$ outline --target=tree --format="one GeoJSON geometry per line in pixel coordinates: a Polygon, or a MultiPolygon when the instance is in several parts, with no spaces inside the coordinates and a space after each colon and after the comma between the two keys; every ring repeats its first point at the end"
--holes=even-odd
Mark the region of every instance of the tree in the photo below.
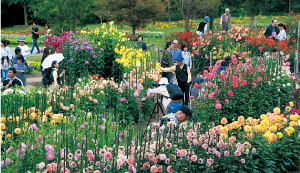
{"type": "Polygon", "coordinates": [[[254,16],[259,14],[261,11],[261,9],[263,5],[263,1],[259,0],[246,0],[245,4],[243,5],[245,5],[246,13],[247,14],[251,16],[251,28],[253,28],[253,26],[254,16]]]}
{"type": "Polygon", "coordinates": [[[34,17],[44,20],[51,25],[51,28],[58,32],[67,31],[75,31],[76,27],[81,26],[84,22],[86,18],[91,12],[92,4],[93,0],[84,0],[86,1],[78,0],[32,0],[31,2],[32,6],[32,10],[34,14],[34,17]]]}
{"type": "Polygon", "coordinates": [[[30,0],[5,0],[4,3],[5,1],[9,4],[7,5],[17,4],[21,4],[23,8],[24,16],[24,25],[27,26],[28,26],[28,7],[30,3],[30,0]]]}
{"type": "Polygon", "coordinates": [[[176,4],[182,15],[185,25],[185,30],[188,31],[191,26],[189,24],[190,19],[196,18],[195,17],[195,15],[198,14],[205,14],[206,12],[215,8],[218,8],[221,3],[220,0],[176,0],[176,4]]]}
{"type": "Polygon", "coordinates": [[[106,15],[108,19],[113,21],[122,25],[128,25],[132,27],[133,39],[136,29],[141,27],[145,27],[147,23],[157,19],[165,13],[165,4],[163,0],[121,0],[123,1],[115,0],[101,0],[95,2],[96,6],[98,9],[94,11],[94,14],[101,18],[106,15]]]}

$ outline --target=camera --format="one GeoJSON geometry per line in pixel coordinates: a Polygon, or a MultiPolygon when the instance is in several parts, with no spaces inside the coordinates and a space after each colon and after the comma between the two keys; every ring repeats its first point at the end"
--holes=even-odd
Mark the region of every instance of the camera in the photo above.
{"type": "Polygon", "coordinates": [[[160,86],[159,82],[152,82],[152,86],[156,87],[160,86]]]}

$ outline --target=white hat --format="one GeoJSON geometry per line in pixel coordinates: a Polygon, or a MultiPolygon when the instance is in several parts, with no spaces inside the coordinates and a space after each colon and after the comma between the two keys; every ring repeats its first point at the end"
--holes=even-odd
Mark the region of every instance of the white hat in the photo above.
{"type": "Polygon", "coordinates": [[[225,11],[226,13],[226,11],[230,11],[229,8],[226,8],[225,11]]]}
{"type": "Polygon", "coordinates": [[[168,79],[164,77],[160,79],[159,84],[161,85],[165,85],[169,84],[168,81],[168,79]]]}
{"type": "Polygon", "coordinates": [[[176,40],[173,41],[174,44],[178,44],[178,41],[176,40]]]}

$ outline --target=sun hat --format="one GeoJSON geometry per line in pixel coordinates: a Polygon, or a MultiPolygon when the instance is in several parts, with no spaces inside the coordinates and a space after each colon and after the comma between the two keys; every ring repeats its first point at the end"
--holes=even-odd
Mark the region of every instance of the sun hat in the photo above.
{"type": "Polygon", "coordinates": [[[229,8],[226,8],[225,11],[226,13],[226,11],[230,11],[229,8]]]}
{"type": "Polygon", "coordinates": [[[173,41],[174,44],[178,44],[178,41],[176,40],[173,41]]]}
{"type": "Polygon", "coordinates": [[[187,117],[192,115],[193,114],[192,110],[188,107],[187,106],[183,106],[178,110],[180,110],[185,114],[186,114],[187,117]]]}
{"type": "Polygon", "coordinates": [[[22,37],[18,39],[18,42],[24,42],[24,39],[22,37]]]}
{"type": "Polygon", "coordinates": [[[204,21],[208,21],[209,23],[210,19],[208,16],[207,16],[205,16],[204,21]]]}
{"type": "Polygon", "coordinates": [[[183,59],[182,55],[177,56],[179,57],[174,58],[173,62],[174,61],[183,61],[184,57],[183,59]]]}
{"type": "Polygon", "coordinates": [[[164,77],[160,79],[159,84],[161,85],[165,85],[169,84],[168,81],[168,79],[164,77]]]}
{"type": "Polygon", "coordinates": [[[1,55],[3,56],[1,57],[6,57],[4,56],[8,57],[9,56],[8,53],[4,52],[3,51],[1,55]]]}

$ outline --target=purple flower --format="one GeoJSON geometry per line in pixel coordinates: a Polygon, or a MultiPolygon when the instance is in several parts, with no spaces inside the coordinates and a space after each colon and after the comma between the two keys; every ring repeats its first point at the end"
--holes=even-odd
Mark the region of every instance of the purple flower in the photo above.
{"type": "Polygon", "coordinates": [[[83,47],[81,47],[80,50],[85,50],[85,48],[83,47]]]}
{"type": "Polygon", "coordinates": [[[92,50],[92,47],[91,46],[87,46],[86,49],[87,50],[92,50]]]}
{"type": "Polygon", "coordinates": [[[90,54],[93,55],[94,53],[94,51],[91,51],[90,54]]]}
{"type": "Polygon", "coordinates": [[[91,63],[89,61],[85,61],[85,65],[89,65],[91,63]]]}
{"type": "Polygon", "coordinates": [[[123,103],[127,102],[126,101],[126,99],[127,98],[124,97],[120,98],[120,102],[123,103]]]}
{"type": "Polygon", "coordinates": [[[97,56],[95,55],[91,56],[94,58],[97,58],[97,56]]]}
{"type": "Polygon", "coordinates": [[[9,150],[6,151],[6,154],[10,153],[14,148],[15,147],[11,147],[7,149],[9,150]]]}
{"type": "Polygon", "coordinates": [[[55,156],[54,153],[50,152],[47,152],[46,155],[46,159],[49,161],[53,160],[55,156]]]}
{"type": "Polygon", "coordinates": [[[100,48],[100,51],[104,51],[104,49],[102,48],[100,48]]]}
{"type": "Polygon", "coordinates": [[[105,129],[105,126],[103,125],[99,125],[101,126],[97,127],[103,130],[105,129]]]}

